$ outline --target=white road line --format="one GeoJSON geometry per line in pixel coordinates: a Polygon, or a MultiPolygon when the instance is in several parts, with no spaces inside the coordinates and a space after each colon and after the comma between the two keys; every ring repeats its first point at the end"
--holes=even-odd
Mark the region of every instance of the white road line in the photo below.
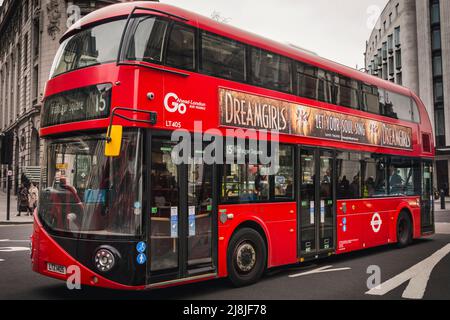
{"type": "Polygon", "coordinates": [[[4,262],[5,260],[4,259],[0,259],[0,262],[4,262]]]}
{"type": "Polygon", "coordinates": [[[434,268],[450,251],[450,244],[447,244],[446,246],[439,250],[429,257],[394,277],[381,284],[381,285],[366,292],[369,295],[376,295],[380,296],[384,295],[408,281],[409,281],[407,288],[403,291],[402,297],[408,299],[423,299],[430,276],[434,268]]]}
{"type": "Polygon", "coordinates": [[[294,278],[308,275],[315,274],[331,272],[344,271],[352,269],[348,267],[343,268],[329,269],[333,267],[331,266],[325,266],[323,267],[302,273],[291,275],[289,275],[289,278],[294,278]]]}
{"type": "Polygon", "coordinates": [[[0,247],[0,252],[15,252],[26,251],[30,251],[30,248],[24,247],[0,247]]]}
{"type": "Polygon", "coordinates": [[[0,242],[28,242],[31,240],[16,240],[4,239],[0,239],[0,242]]]}

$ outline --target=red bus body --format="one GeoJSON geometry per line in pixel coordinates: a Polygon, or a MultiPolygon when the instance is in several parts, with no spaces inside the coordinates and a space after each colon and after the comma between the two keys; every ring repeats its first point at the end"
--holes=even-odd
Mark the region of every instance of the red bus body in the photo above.
{"type": "MultiPolygon", "coordinates": [[[[96,84],[109,83],[113,84],[111,105],[155,112],[158,116],[158,122],[153,126],[116,119],[115,123],[130,127],[140,127],[153,130],[169,131],[181,128],[194,132],[194,121],[202,120],[202,131],[213,129],[220,130],[225,136],[227,128],[220,125],[220,111],[218,107],[219,87],[270,98],[375,120],[385,123],[404,126],[412,129],[412,150],[405,150],[322,139],[280,134],[280,142],[287,144],[384,154],[431,159],[435,156],[432,138],[430,150],[423,150],[423,135],[433,136],[431,123],[425,107],[419,98],[408,89],[324,59],[246,32],[228,25],[221,24],[199,15],[166,4],[133,2],[110,6],[92,13],[81,20],[80,25],[84,28],[115,17],[127,17],[136,6],[158,9],[187,19],[186,24],[309,64],[412,98],[418,106],[421,123],[408,122],[325,103],[267,89],[161,65],[139,62],[129,65],[118,65],[114,62],[78,69],[58,76],[48,81],[44,98],[63,92],[96,84]],[[164,97],[171,91],[182,99],[200,102],[206,106],[206,110],[192,108],[182,117],[177,113],[167,112],[164,107],[164,97]],[[154,93],[154,100],[147,99],[148,91],[154,93]]],[[[298,256],[298,243],[297,202],[263,204],[218,205],[217,212],[233,213],[233,219],[224,224],[219,222],[217,228],[217,269],[214,276],[181,279],[177,282],[168,282],[152,285],[128,286],[109,280],[99,273],[84,266],[63,249],[43,227],[36,212],[32,242],[32,256],[33,270],[44,275],[66,280],[69,275],[60,275],[47,271],[47,262],[65,266],[75,265],[81,268],[81,284],[116,289],[135,290],[172,285],[228,276],[227,265],[227,253],[229,241],[237,228],[244,224],[258,227],[262,231],[267,244],[267,268],[299,263],[304,260],[298,256]]],[[[334,254],[341,254],[363,249],[397,242],[397,221],[399,213],[405,209],[412,214],[413,226],[413,238],[417,239],[433,233],[423,234],[421,230],[421,215],[420,196],[349,200],[336,201],[336,239],[334,254]],[[379,212],[383,222],[379,233],[372,232],[371,223],[373,212],[379,212]],[[343,218],[348,228],[347,232],[343,232],[343,218]],[[344,206],[348,212],[343,212],[344,206]]],[[[110,119],[100,119],[63,124],[42,128],[40,134],[43,139],[69,133],[102,129],[105,133],[110,119]]],[[[77,29],[71,28],[63,38],[75,33],[77,29]]],[[[135,119],[144,119],[142,115],[136,115],[135,119]]],[[[165,16],[162,12],[152,14],[165,16]]]]}

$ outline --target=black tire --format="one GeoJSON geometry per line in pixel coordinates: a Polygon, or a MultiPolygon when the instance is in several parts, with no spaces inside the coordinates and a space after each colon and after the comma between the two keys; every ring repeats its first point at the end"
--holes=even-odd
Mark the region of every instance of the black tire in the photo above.
{"type": "Polygon", "coordinates": [[[237,231],[232,237],[228,247],[227,258],[227,263],[229,278],[233,285],[237,287],[247,286],[255,283],[260,279],[264,272],[266,267],[267,253],[265,242],[260,233],[253,229],[249,228],[244,228],[237,231]]]}
{"type": "Polygon", "coordinates": [[[397,222],[397,247],[402,248],[406,247],[412,243],[413,239],[413,228],[411,219],[408,213],[404,211],[402,211],[399,215],[397,222]]]}

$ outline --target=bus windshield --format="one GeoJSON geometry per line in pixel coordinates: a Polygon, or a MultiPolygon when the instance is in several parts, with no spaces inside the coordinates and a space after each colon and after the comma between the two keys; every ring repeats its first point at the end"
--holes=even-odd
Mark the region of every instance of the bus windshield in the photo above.
{"type": "Polygon", "coordinates": [[[83,30],[71,36],[62,43],[55,58],[50,74],[52,78],[60,74],[85,67],[115,61],[118,55],[120,45],[121,35],[126,23],[126,19],[122,19],[95,26],[91,28],[83,30]]]}
{"type": "Polygon", "coordinates": [[[136,236],[141,234],[142,218],[141,212],[142,194],[141,130],[129,130],[124,133],[121,154],[118,158],[108,158],[104,156],[104,150],[105,142],[102,135],[86,136],[57,140],[49,140],[45,141],[47,152],[42,177],[39,211],[40,218],[44,225],[51,231],[81,235],[120,236],[136,236]]]}

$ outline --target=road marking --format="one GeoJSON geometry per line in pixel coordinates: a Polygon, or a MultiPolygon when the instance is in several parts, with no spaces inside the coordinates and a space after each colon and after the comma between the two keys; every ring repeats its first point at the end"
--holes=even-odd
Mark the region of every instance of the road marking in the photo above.
{"type": "Polygon", "coordinates": [[[402,297],[408,299],[423,299],[430,276],[434,268],[450,251],[450,244],[447,244],[446,246],[439,250],[429,257],[410,268],[383,283],[379,286],[368,291],[364,294],[381,296],[386,294],[406,282],[409,281],[407,288],[403,291],[402,297]]]}
{"type": "Polygon", "coordinates": [[[4,259],[0,259],[0,262],[4,262],[5,260],[4,259]]]}
{"type": "Polygon", "coordinates": [[[0,247],[0,252],[15,252],[26,251],[30,251],[30,248],[24,247],[0,247]]]}
{"type": "Polygon", "coordinates": [[[0,239],[0,242],[28,242],[31,240],[16,240],[4,239],[0,239]]]}
{"type": "Polygon", "coordinates": [[[450,223],[436,223],[436,234],[450,234],[450,223]]]}
{"type": "Polygon", "coordinates": [[[289,278],[294,278],[308,275],[315,274],[331,272],[344,271],[352,269],[348,267],[343,268],[329,269],[333,267],[331,266],[325,266],[323,267],[302,273],[291,275],[289,275],[289,278]]]}

